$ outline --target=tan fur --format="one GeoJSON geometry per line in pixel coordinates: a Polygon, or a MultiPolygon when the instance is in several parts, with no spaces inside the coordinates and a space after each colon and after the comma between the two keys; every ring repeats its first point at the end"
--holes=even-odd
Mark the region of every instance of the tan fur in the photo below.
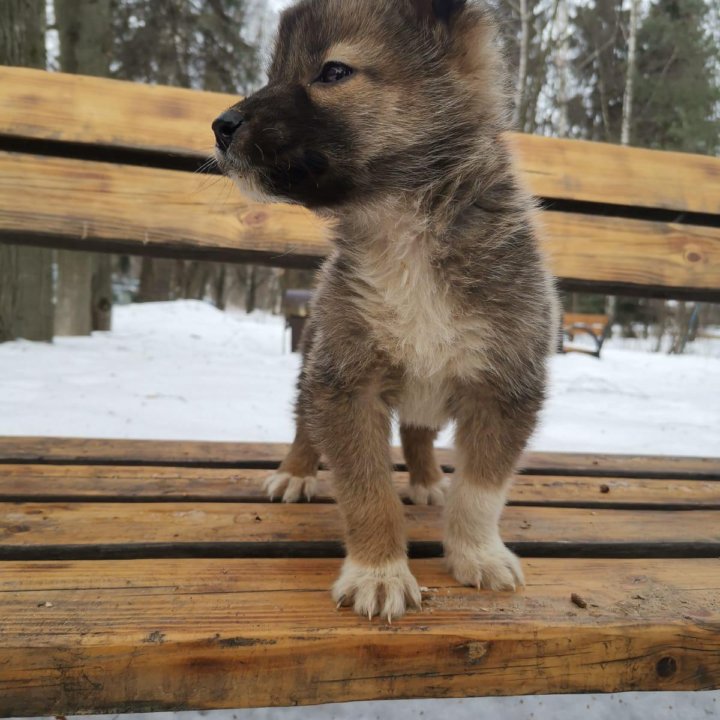
{"type": "Polygon", "coordinates": [[[534,203],[517,178],[512,158],[501,137],[507,126],[506,83],[492,21],[479,3],[454,0],[303,0],[284,14],[267,87],[237,107],[248,119],[229,150],[219,154],[220,165],[239,183],[265,195],[307,205],[335,225],[336,249],[321,271],[306,335],[297,407],[298,434],[289,457],[267,483],[269,494],[293,501],[310,494],[320,452],[332,468],[339,508],[345,521],[348,558],[333,592],[336,601],[364,615],[398,616],[419,600],[419,590],[408,568],[402,504],[393,488],[389,443],[392,417],[398,416],[411,482],[410,499],[421,504],[442,504],[446,497],[431,445],[438,429],[451,420],[456,422],[457,470],[446,501],[445,544],[449,567],[460,583],[507,590],[523,582],[518,560],[503,544],[497,527],[509,480],[534,426],[545,394],[547,357],[558,325],[554,286],[538,244],[534,203]],[[328,61],[352,66],[352,75],[332,85],[316,81],[328,61]],[[267,143],[260,157],[252,147],[267,143]]]}

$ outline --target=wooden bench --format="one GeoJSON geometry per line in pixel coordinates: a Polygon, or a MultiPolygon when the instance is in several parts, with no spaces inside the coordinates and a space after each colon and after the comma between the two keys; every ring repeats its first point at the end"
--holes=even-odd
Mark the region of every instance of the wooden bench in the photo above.
{"type": "MultiPolygon", "coordinates": [[[[506,540],[524,558],[528,587],[518,594],[478,592],[458,587],[441,568],[441,516],[437,508],[407,506],[412,565],[424,590],[424,609],[391,625],[334,609],[327,594],[342,557],[340,522],[325,475],[317,502],[294,506],[269,504],[259,489],[263,474],[279,465],[285,446],[0,437],[0,716],[272,706],[372,699],[643,690],[690,690],[720,688],[720,459],[544,454],[530,455],[515,485],[503,521],[506,540]]],[[[213,176],[193,174],[210,148],[209,122],[231,97],[0,67],[0,241],[309,267],[328,251],[327,229],[298,208],[252,205],[213,176]]],[[[714,300],[720,298],[720,160],[523,136],[511,136],[528,182],[544,202],[548,252],[563,287],[714,300]]],[[[401,493],[407,479],[397,454],[397,486],[401,493]]],[[[441,461],[451,473],[453,456],[443,451],[441,461]]]]}
{"type": "Polygon", "coordinates": [[[606,339],[610,336],[612,328],[610,316],[601,314],[575,313],[565,313],[563,317],[563,337],[569,342],[563,342],[562,352],[577,352],[587,354],[600,358],[602,347],[606,339]],[[592,339],[594,347],[591,349],[571,344],[577,335],[588,336],[592,339]]]}

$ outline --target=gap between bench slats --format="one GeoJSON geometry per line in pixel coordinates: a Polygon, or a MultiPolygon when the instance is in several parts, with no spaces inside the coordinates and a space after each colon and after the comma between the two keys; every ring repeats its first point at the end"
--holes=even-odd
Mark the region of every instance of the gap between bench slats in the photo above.
{"type": "MultiPolygon", "coordinates": [[[[117,504],[99,503],[4,503],[0,505],[0,559],[87,559],[157,557],[334,557],[342,556],[342,522],[336,507],[328,504],[304,505],[206,503],[117,504]]],[[[665,557],[720,557],[720,511],[595,510],[543,507],[507,507],[501,521],[503,537],[518,553],[527,556],[665,557]]],[[[434,557],[442,554],[442,514],[440,508],[407,506],[406,513],[411,555],[418,557],[434,557]]]]}
{"type": "MultiPolygon", "coordinates": [[[[0,437],[0,464],[30,463],[39,464],[164,466],[251,469],[269,469],[277,467],[285,456],[289,446],[281,443],[245,443],[198,441],[109,440],[101,439],[29,437],[0,437]]],[[[720,458],[558,453],[531,453],[527,454],[523,465],[525,474],[552,475],[606,476],[675,479],[720,479],[720,458]]],[[[438,448],[436,454],[439,462],[450,470],[454,462],[452,450],[438,448]]],[[[394,448],[394,460],[401,467],[403,460],[400,448],[394,448]]]]}
{"type": "MultiPolygon", "coordinates": [[[[0,502],[196,502],[264,502],[268,500],[262,484],[268,474],[268,470],[249,470],[116,466],[94,466],[12,465],[0,465],[0,502]]],[[[516,477],[510,491],[509,504],[525,506],[534,505],[560,507],[634,509],[720,509],[720,481],[578,477],[521,475],[516,477]]],[[[333,502],[330,473],[321,471],[313,503],[333,502]]],[[[409,476],[401,472],[395,474],[396,485],[401,496],[407,496],[409,476]]]]}

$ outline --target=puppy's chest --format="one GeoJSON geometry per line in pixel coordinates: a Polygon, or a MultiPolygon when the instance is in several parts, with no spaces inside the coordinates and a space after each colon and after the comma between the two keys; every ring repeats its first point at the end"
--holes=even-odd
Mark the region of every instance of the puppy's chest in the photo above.
{"type": "Polygon", "coordinates": [[[410,238],[394,243],[388,242],[381,252],[369,253],[362,258],[359,264],[358,304],[379,347],[399,366],[404,370],[408,381],[415,379],[442,385],[447,378],[474,374],[482,366],[483,324],[477,317],[471,318],[461,309],[449,286],[431,260],[431,254],[427,244],[416,238],[410,238]]]}

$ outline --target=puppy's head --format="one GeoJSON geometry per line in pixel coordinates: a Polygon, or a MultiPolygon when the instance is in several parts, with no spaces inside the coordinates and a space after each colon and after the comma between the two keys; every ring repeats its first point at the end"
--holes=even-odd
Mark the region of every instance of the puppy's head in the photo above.
{"type": "Polygon", "coordinates": [[[219,166],[247,193],[259,199],[298,203],[314,209],[336,210],[352,203],[414,191],[441,181],[478,152],[478,137],[484,133],[496,135],[504,119],[503,78],[492,24],[483,9],[471,0],[302,0],[282,15],[267,86],[221,115],[214,123],[219,166]]]}

